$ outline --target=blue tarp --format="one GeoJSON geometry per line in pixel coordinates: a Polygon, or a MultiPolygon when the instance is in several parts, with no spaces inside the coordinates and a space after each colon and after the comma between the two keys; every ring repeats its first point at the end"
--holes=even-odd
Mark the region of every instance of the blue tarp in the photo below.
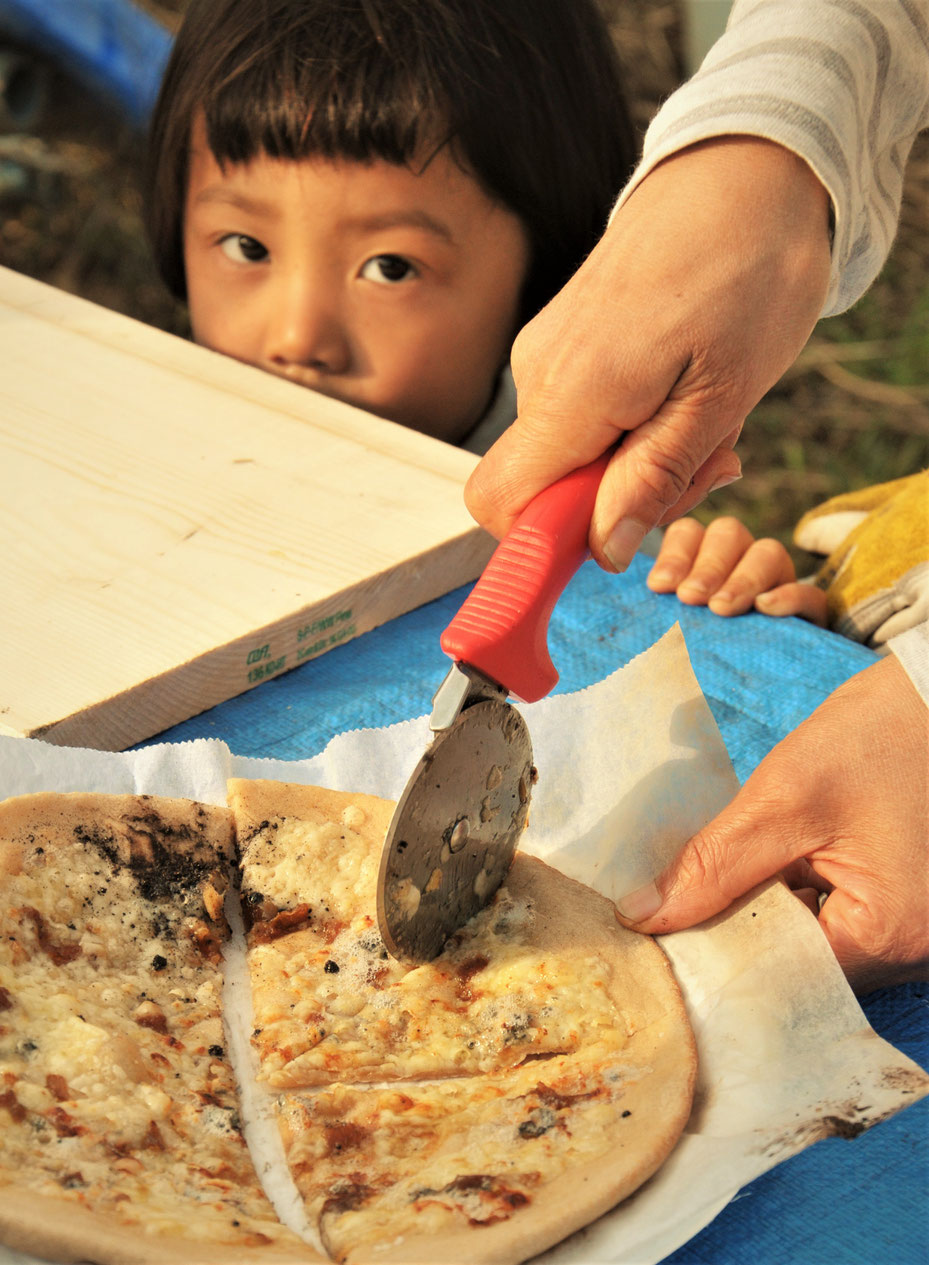
{"type": "Polygon", "coordinates": [[[144,128],[155,100],[171,42],[171,35],[156,21],[127,0],[0,0],[0,33],[25,43],[56,63],[99,96],[119,107],[133,126],[144,128]]]}
{"type": "MultiPolygon", "coordinates": [[[[842,682],[875,661],[873,651],[796,619],[774,619],[754,613],[730,620],[651,592],[644,583],[651,561],[638,555],[624,576],[607,575],[589,561],[573,578],[552,616],[548,646],[561,676],[557,692],[582,689],[629,661],[679,621],[695,671],[741,780],[745,779],[767,752],[842,682]]],[[[665,1265],[851,1265],[927,1265],[926,1175],[929,1170],[929,1097],[851,1141],[834,1137],[807,1149],[751,1182],[702,1232],[667,1258],[665,1265]]],[[[201,737],[220,738],[237,754],[299,760],[319,752],[335,734],[361,726],[380,726],[428,712],[431,695],[449,667],[438,637],[466,596],[463,588],[411,612],[181,724],[155,740],[178,742],[201,737]]],[[[925,984],[906,984],[865,997],[865,1013],[876,1032],[925,1067],[929,1067],[929,990],[925,984]]],[[[632,741],[636,718],[619,717],[604,741],[632,741]]]]}

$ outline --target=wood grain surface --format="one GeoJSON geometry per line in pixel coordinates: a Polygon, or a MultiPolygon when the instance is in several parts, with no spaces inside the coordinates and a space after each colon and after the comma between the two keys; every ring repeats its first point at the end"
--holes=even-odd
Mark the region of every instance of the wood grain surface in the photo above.
{"type": "Polygon", "coordinates": [[[494,545],[463,509],[462,488],[475,456],[244,365],[15,273],[0,268],[0,573],[2,652],[0,671],[0,731],[100,749],[122,749],[477,577],[494,545]]]}

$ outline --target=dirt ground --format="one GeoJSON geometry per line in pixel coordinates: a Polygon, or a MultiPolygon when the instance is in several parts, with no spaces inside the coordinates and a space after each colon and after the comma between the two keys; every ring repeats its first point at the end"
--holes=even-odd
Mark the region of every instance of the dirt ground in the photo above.
{"type": "MultiPolygon", "coordinates": [[[[919,139],[909,165],[898,238],[881,278],[851,313],[821,323],[796,366],[772,389],[747,422],[740,448],[746,476],[699,511],[704,519],[721,512],[737,513],[754,531],[790,541],[790,528],[801,512],[831,494],[899,476],[929,464],[929,164],[929,133],[919,139]]],[[[48,106],[30,135],[0,134],[0,263],[177,334],[186,333],[185,313],[167,295],[154,271],[141,227],[138,173],[143,141],[109,108],[52,67],[48,106]]],[[[627,76],[634,118],[641,132],[662,100],[682,79],[682,19],[678,0],[601,0],[614,32],[627,76]]],[[[185,0],[136,0],[171,28],[185,0]]]]}

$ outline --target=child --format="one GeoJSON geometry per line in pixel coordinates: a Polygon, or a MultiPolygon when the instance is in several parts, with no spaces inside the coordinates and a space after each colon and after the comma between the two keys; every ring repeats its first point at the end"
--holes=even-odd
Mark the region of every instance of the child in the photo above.
{"type": "Polygon", "coordinates": [[[191,0],[172,52],[152,122],[146,213],[156,260],[171,291],[187,300],[195,341],[436,437],[483,452],[516,414],[505,371],[514,332],[558,291],[598,239],[635,155],[613,43],[593,0],[191,0]]]}
{"type": "Polygon", "coordinates": [[[756,540],[736,518],[719,518],[704,529],[695,519],[682,519],[668,526],[647,583],[657,593],[675,592],[685,604],[709,606],[715,613],[726,616],[741,614],[752,608],[773,616],[797,615],[880,650],[891,637],[929,619],[929,471],[836,497],[804,515],[793,534],[800,548],[827,556],[813,583],[797,582],[793,563],[785,547],[773,539],[756,540]]]}

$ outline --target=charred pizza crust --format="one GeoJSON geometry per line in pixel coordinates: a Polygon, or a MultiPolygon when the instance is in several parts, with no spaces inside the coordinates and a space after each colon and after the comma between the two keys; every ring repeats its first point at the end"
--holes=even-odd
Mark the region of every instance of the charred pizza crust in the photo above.
{"type": "Polygon", "coordinates": [[[39,794],[0,803],[0,1217],[0,1235],[11,1245],[58,1259],[115,1262],[245,1260],[257,1251],[263,1259],[309,1259],[312,1255],[298,1238],[279,1224],[255,1174],[241,1131],[233,1072],[226,1056],[221,1009],[221,951],[227,932],[222,903],[235,846],[230,812],[188,801],[129,796],[39,794]]]}

